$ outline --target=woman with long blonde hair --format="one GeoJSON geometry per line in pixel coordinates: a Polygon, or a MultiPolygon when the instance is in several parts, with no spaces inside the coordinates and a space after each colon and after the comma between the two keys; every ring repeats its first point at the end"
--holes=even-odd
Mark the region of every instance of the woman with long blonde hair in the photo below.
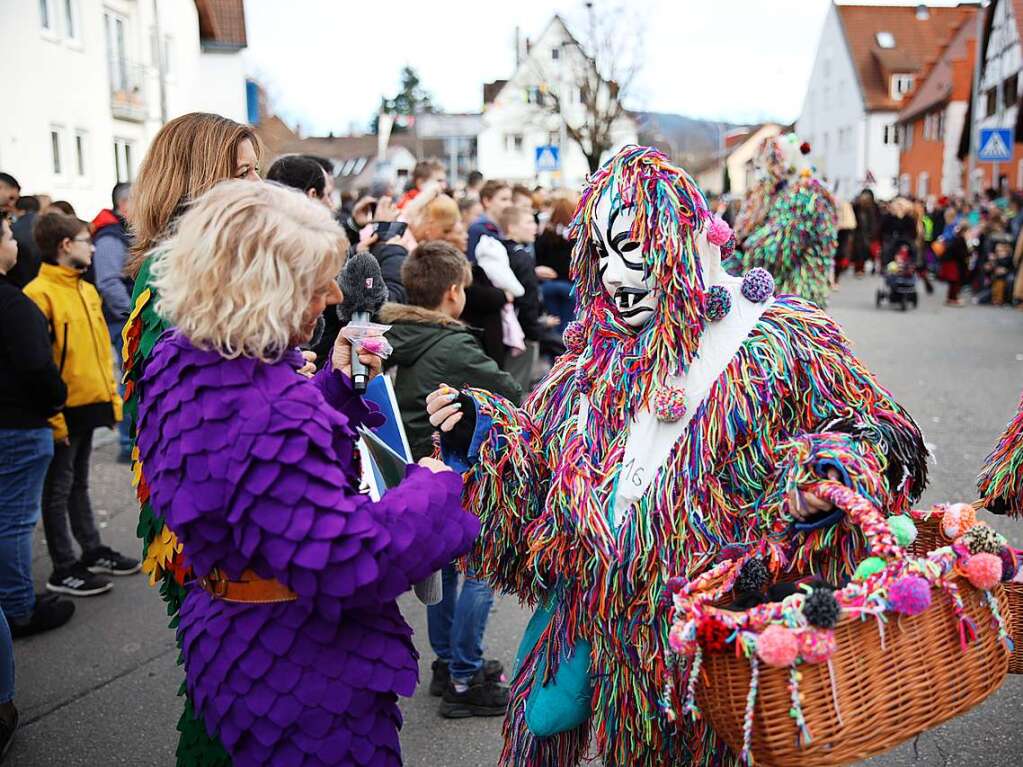
{"type": "MultiPolygon", "coordinates": [[[[152,279],[152,249],[169,236],[188,205],[219,183],[232,178],[258,182],[261,146],[251,129],[225,117],[206,113],[188,113],[167,123],[155,137],[141,165],[133,190],[133,204],[128,223],[135,240],[125,271],[135,282],[131,313],[124,327],[125,416],[134,440],[137,408],[136,387],[146,360],[156,341],[171,326],[158,310],[158,295],[152,279]]],[[[146,472],[133,448],[133,456],[140,510],[138,531],[143,543],[143,570],[150,575],[150,585],[158,585],[171,615],[176,614],[185,595],[184,585],[190,577],[174,533],[164,525],[163,519],[151,510],[146,472]]],[[[208,736],[188,703],[177,726],[182,734],[178,750],[178,765],[229,766],[231,762],[217,740],[208,736]]],[[[212,287],[222,290],[229,288],[228,283],[212,287]]]]}
{"type": "MultiPolygon", "coordinates": [[[[289,189],[229,181],[209,191],[184,214],[174,235],[160,244],[152,258],[154,283],[161,296],[156,308],[176,327],[156,344],[140,381],[138,448],[147,470],[152,507],[175,531],[198,581],[189,589],[180,610],[178,633],[186,675],[186,695],[209,732],[220,738],[234,766],[297,765],[400,767],[398,695],[411,696],[417,683],[416,653],[395,600],[415,583],[467,551],[479,530],[479,521],[461,508],[461,477],[430,457],[408,468],[405,479],[374,502],[360,492],[355,457],[357,431],[380,418],[351,387],[351,343],[340,337],[328,364],[310,381],[294,370],[301,361],[295,347],[308,341],[322,311],[342,298],[335,279],[348,243],[326,208],[289,189]]],[[[364,351],[358,355],[372,374],[380,373],[381,359],[364,351]]]]}

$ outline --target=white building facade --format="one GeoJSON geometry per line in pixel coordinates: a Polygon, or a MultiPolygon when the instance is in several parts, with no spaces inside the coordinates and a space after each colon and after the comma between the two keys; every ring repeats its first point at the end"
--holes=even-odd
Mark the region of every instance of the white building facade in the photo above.
{"type": "Polygon", "coordinates": [[[164,57],[164,95],[167,119],[193,110],[214,111],[241,122],[246,120],[245,82],[239,46],[231,45],[206,52],[200,37],[199,8],[192,0],[33,0],[4,0],[4,22],[0,27],[0,48],[10,60],[25,63],[30,74],[5,80],[5,106],[0,124],[0,169],[20,180],[23,194],[43,194],[72,203],[81,218],[91,219],[100,209],[110,206],[110,191],[117,181],[132,181],[151,140],[161,126],[161,87],[156,42],[158,30],[164,57]]]}
{"type": "MultiPolygon", "coordinates": [[[[586,158],[578,144],[567,136],[560,116],[551,112],[551,91],[565,104],[566,119],[574,125],[584,122],[584,110],[575,77],[583,55],[561,18],[555,16],[535,43],[527,46],[514,73],[496,95],[492,103],[485,105],[477,145],[479,168],[485,177],[545,186],[579,188],[590,173],[586,158]],[[559,147],[561,170],[556,172],[537,171],[536,150],[544,146],[559,147]]],[[[637,142],[637,128],[633,119],[625,114],[612,127],[612,153],[624,145],[637,142]]]]}
{"type": "Polygon", "coordinates": [[[796,124],[797,135],[811,144],[813,159],[820,176],[836,194],[845,199],[850,199],[872,179],[874,192],[880,199],[895,195],[898,172],[898,147],[894,140],[894,132],[886,131],[886,126],[894,122],[895,112],[867,113],[864,101],[837,7],[833,3],[826,17],[801,113],[796,124]]]}
{"type": "Polygon", "coordinates": [[[955,7],[837,5],[832,2],[823,27],[801,114],[796,123],[797,134],[813,146],[812,156],[820,174],[836,195],[848,201],[866,186],[880,199],[891,198],[899,192],[899,134],[896,124],[906,96],[913,90],[918,73],[937,56],[976,7],[967,5],[955,7]]]}

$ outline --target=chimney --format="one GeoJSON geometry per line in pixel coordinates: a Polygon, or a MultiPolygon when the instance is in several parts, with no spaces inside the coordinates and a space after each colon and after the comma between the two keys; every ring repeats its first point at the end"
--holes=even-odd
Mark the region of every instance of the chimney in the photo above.
{"type": "Polygon", "coordinates": [[[921,3],[916,6],[916,19],[923,21],[928,20],[930,17],[929,10],[926,4],[921,3]]]}

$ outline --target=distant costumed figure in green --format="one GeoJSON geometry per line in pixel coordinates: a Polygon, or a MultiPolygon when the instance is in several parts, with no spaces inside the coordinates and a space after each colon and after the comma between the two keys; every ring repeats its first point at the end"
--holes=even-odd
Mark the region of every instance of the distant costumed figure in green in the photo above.
{"type": "Polygon", "coordinates": [[[808,160],[810,144],[799,142],[795,134],[767,138],[759,149],[754,162],[758,180],[748,193],[735,223],[737,250],[728,267],[732,273],[739,274],[756,267],[764,268],[772,274],[779,292],[796,295],[825,308],[830,290],[837,245],[837,217],[835,201],[831,194],[813,174],[813,169],[808,160]]]}

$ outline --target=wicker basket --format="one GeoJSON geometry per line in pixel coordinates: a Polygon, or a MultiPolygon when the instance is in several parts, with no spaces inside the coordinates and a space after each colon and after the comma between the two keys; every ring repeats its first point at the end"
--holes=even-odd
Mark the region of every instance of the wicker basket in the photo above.
{"type": "MultiPolygon", "coordinates": [[[[1014,644],[1014,651],[1010,659],[1008,673],[1013,674],[1023,674],[1023,583],[1010,582],[1000,585],[999,590],[1003,592],[1008,611],[1003,613],[1014,644]]],[[[951,545],[952,541],[944,534],[941,525],[941,516],[940,509],[926,512],[912,512],[917,529],[917,538],[910,549],[915,556],[924,556],[929,552],[941,547],[951,545]]],[[[977,509],[982,507],[978,500],[973,504],[977,509]]]]}
{"type": "MultiPolygon", "coordinates": [[[[686,683],[710,727],[738,754],[749,754],[754,764],[781,767],[843,765],[872,757],[970,710],[998,689],[1008,672],[1010,655],[1000,637],[987,596],[953,570],[946,578],[947,588],[933,581],[931,605],[919,615],[861,615],[847,610],[834,630],[836,648],[829,661],[779,668],[745,658],[738,645],[725,652],[709,650],[695,656],[703,659],[698,684],[686,683]],[[976,638],[967,644],[960,618],[969,618],[976,628],[976,638]],[[959,594],[960,611],[948,589],[959,594]],[[758,674],[755,695],[753,674],[758,674]]],[[[825,481],[809,487],[847,512],[849,521],[864,529],[872,556],[904,557],[875,506],[839,484],[825,481]]],[[[719,615],[727,626],[737,625],[717,600],[731,589],[743,563],[742,559],[723,563],[687,585],[676,603],[680,614],[719,615]]],[[[990,592],[1009,628],[1007,597],[1003,589],[990,592]]],[[[755,623],[765,617],[742,615],[755,623]]]]}
{"type": "MultiPolygon", "coordinates": [[[[802,765],[843,765],[881,753],[922,732],[968,711],[992,694],[1004,682],[1009,656],[990,627],[991,615],[980,593],[958,578],[966,610],[979,629],[977,638],[964,653],[959,646],[958,622],[949,597],[935,590],[931,608],[921,615],[889,621],[880,639],[877,619],[845,617],[835,629],[838,649],[829,664],[800,665],[803,710],[813,741],[799,746],[790,710],[789,670],[761,666],[751,749],[757,764],[790,767],[802,765]]],[[[742,750],[745,705],[751,679],[750,662],[727,653],[706,653],[703,662],[705,683],[698,688],[697,699],[711,726],[737,754],[742,750]]],[[[1005,611],[1005,596],[999,595],[1000,607],[1005,611]]]]}

